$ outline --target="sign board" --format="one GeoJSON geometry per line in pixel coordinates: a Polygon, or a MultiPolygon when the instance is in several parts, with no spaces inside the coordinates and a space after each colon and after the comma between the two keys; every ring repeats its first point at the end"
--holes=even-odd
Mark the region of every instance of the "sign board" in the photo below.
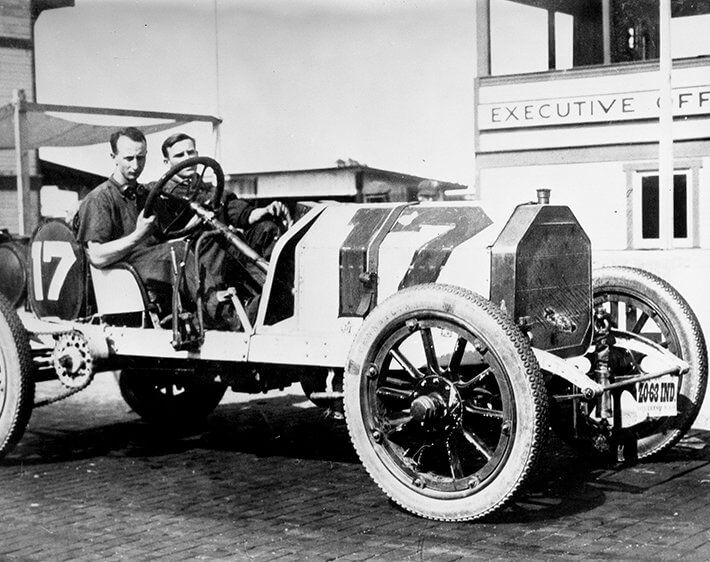
{"type": "MultiPolygon", "coordinates": [[[[648,119],[655,119],[659,117],[659,98],[657,90],[646,90],[621,93],[522,100],[479,104],[477,117],[479,130],[487,130],[567,125],[648,119]]],[[[672,94],[673,112],[675,117],[682,116],[710,114],[710,86],[695,86],[673,89],[672,94]]]]}

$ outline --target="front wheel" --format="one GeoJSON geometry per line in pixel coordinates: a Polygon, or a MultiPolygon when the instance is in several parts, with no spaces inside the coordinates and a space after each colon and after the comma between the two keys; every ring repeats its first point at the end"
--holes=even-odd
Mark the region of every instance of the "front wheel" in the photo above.
{"type": "Polygon", "coordinates": [[[144,420],[165,427],[173,426],[184,427],[201,421],[213,411],[222,399],[226,390],[226,385],[194,376],[179,375],[171,372],[152,371],[148,369],[124,369],[118,376],[119,389],[126,403],[144,420]]]}
{"type": "Polygon", "coordinates": [[[403,289],[382,303],[366,318],[351,347],[345,378],[345,415],[355,449],[370,475],[389,497],[409,511],[425,517],[443,520],[466,520],[479,518],[500,508],[516,494],[534,468],[547,430],[547,396],[534,354],[522,333],[500,309],[476,294],[458,287],[430,284],[403,289]]]}
{"type": "Polygon", "coordinates": [[[708,363],[705,341],[699,322],[683,297],[670,285],[658,277],[643,270],[627,267],[606,267],[594,272],[593,289],[594,304],[604,308],[617,328],[645,337],[665,347],[672,353],[690,364],[690,371],[681,377],[677,398],[677,415],[666,417],[653,417],[633,428],[637,440],[637,458],[642,459],[661,452],[676,444],[691,426],[699,411],[706,389],[708,373],[708,363]]]}

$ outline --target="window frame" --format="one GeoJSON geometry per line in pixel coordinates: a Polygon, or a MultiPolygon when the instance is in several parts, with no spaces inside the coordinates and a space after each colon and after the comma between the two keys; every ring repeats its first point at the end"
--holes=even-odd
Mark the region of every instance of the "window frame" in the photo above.
{"type": "MultiPolygon", "coordinates": [[[[655,163],[631,164],[625,166],[627,181],[627,249],[661,249],[665,247],[661,238],[642,238],[642,180],[646,177],[659,177],[659,165],[655,163]]],[[[672,176],[685,175],[686,179],[686,197],[687,231],[688,236],[684,238],[671,238],[671,248],[699,248],[700,237],[699,232],[699,169],[703,166],[699,160],[676,161],[672,176]]],[[[673,217],[659,207],[659,225],[667,221],[673,221],[673,217]]]]}

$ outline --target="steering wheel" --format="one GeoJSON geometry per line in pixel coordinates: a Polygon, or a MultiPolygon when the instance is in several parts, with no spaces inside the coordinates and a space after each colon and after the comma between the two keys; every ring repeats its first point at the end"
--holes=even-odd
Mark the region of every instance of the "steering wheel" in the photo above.
{"type": "Polygon", "coordinates": [[[175,238],[185,235],[193,229],[189,224],[194,215],[189,203],[196,202],[217,209],[221,203],[225,183],[222,169],[218,162],[209,157],[197,156],[187,159],[172,167],[157,181],[148,194],[144,207],[144,217],[156,215],[154,235],[160,239],[175,238]],[[214,182],[209,184],[206,178],[214,182]],[[184,173],[187,169],[191,173],[184,173]]]}

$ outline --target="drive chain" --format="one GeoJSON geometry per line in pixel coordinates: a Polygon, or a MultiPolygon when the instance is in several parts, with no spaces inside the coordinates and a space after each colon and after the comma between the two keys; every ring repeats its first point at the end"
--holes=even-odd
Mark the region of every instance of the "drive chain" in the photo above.
{"type": "MultiPolygon", "coordinates": [[[[55,396],[38,401],[34,403],[33,408],[40,408],[63,400],[87,388],[93,379],[93,377],[89,377],[85,383],[80,386],[73,388],[68,388],[55,396]]],[[[57,337],[66,334],[70,334],[76,330],[72,328],[65,331],[56,331],[52,330],[44,331],[33,331],[33,335],[50,335],[57,337]]],[[[62,381],[58,377],[57,380],[62,381]]]]}

